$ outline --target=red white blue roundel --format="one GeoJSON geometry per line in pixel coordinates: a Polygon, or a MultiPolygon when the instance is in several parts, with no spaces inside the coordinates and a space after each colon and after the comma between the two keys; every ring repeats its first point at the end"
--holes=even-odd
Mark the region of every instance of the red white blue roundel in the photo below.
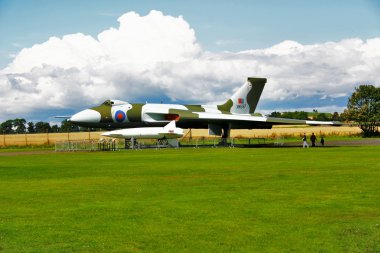
{"type": "Polygon", "coordinates": [[[125,111],[118,110],[117,112],[116,110],[115,116],[115,120],[118,122],[122,122],[125,120],[126,116],[127,115],[123,112],[125,111]]]}

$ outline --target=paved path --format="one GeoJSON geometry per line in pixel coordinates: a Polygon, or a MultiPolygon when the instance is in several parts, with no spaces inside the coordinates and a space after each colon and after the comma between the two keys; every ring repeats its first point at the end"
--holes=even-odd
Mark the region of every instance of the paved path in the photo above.
{"type": "MultiPolygon", "coordinates": [[[[370,145],[371,146],[375,146],[380,145],[380,138],[365,138],[361,139],[343,140],[335,140],[329,141],[329,140],[325,138],[325,146],[331,146],[329,147],[336,146],[366,146],[370,145]]],[[[293,142],[285,143],[284,146],[298,146],[302,147],[302,143],[301,141],[299,142],[293,142]]],[[[321,146],[320,142],[318,141],[317,140],[316,145],[317,146],[321,146]]],[[[308,142],[309,146],[311,146],[311,142],[309,140],[308,142]]]]}

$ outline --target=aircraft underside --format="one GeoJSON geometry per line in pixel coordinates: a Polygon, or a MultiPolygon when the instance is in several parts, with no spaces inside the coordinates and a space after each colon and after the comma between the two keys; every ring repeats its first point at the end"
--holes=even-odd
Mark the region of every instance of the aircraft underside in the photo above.
{"type": "MultiPolygon", "coordinates": [[[[246,122],[242,121],[238,122],[226,122],[222,120],[216,120],[210,121],[208,120],[202,121],[199,119],[195,120],[191,120],[177,121],[176,124],[178,127],[186,129],[192,128],[193,129],[208,129],[210,125],[220,126],[221,128],[225,127],[229,127],[231,129],[271,129],[273,125],[263,122],[246,122]]],[[[107,129],[135,128],[142,127],[160,127],[165,126],[169,122],[129,122],[119,123],[115,122],[111,123],[91,123],[83,122],[77,125],[84,127],[98,128],[107,129]]]]}

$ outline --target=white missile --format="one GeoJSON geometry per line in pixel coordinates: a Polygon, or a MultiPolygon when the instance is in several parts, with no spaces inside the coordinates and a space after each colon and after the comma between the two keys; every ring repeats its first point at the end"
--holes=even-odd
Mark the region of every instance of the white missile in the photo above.
{"type": "Polygon", "coordinates": [[[145,127],[137,128],[123,129],[106,132],[101,135],[103,136],[115,138],[121,138],[128,139],[132,138],[139,139],[174,139],[182,137],[184,133],[182,128],[177,128],[174,120],[170,122],[170,123],[163,127],[145,127]]]}

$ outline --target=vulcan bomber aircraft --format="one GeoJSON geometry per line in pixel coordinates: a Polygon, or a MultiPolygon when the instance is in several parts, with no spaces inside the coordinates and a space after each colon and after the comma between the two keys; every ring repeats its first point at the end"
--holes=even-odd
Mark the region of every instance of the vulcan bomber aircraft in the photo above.
{"type": "Polygon", "coordinates": [[[149,127],[163,127],[172,121],[175,121],[176,126],[180,128],[209,129],[209,135],[217,135],[228,139],[231,129],[270,129],[274,125],[341,125],[341,122],[327,121],[302,120],[259,116],[254,116],[254,113],[267,79],[250,77],[225,103],[217,105],[195,105],[139,103],[130,103],[118,100],[108,100],[98,106],[78,112],[69,119],[73,123],[79,126],[95,128],[114,129],[149,127]]]}

